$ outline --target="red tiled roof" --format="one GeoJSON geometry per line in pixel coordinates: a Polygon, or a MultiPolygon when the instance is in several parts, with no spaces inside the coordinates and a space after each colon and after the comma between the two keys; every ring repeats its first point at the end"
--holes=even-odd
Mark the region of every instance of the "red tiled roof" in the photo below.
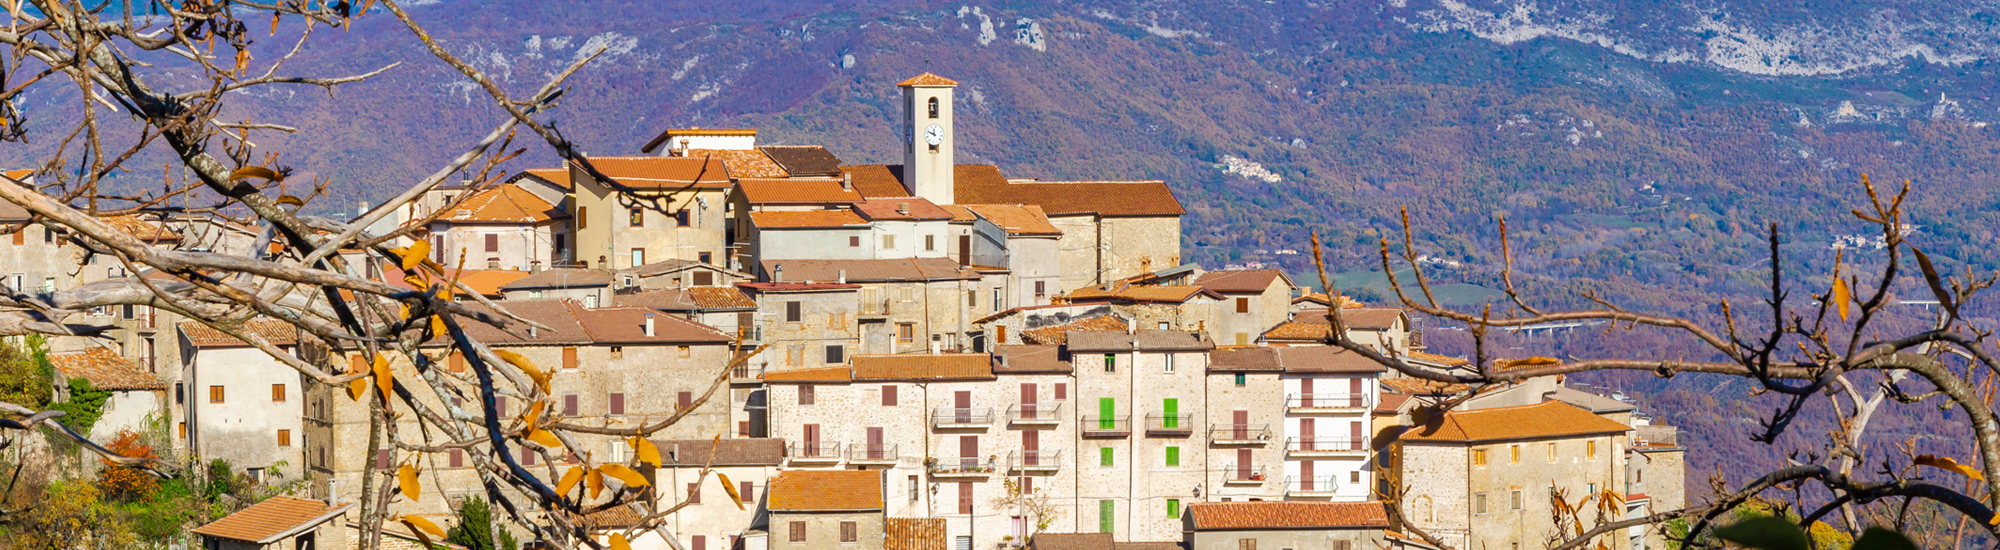
{"type": "Polygon", "coordinates": [[[1471,442],[1566,437],[1623,433],[1632,428],[1560,401],[1545,401],[1537,404],[1487,409],[1450,411],[1444,414],[1436,424],[1416,426],[1405,432],[1400,439],[1407,441],[1471,442]]]}
{"type": "MultiPolygon", "coordinates": [[[[1290,320],[1280,324],[1263,334],[1267,340],[1325,340],[1331,332],[1326,308],[1303,310],[1295,313],[1290,320]]],[[[1396,308],[1342,308],[1341,313],[1343,322],[1351,329],[1372,330],[1388,330],[1403,318],[1403,310],[1396,308]]]]}
{"type": "Polygon", "coordinates": [[[1189,505],[1192,528],[1196,530],[1325,529],[1351,528],[1358,529],[1386,529],[1389,525],[1386,507],[1379,501],[1350,502],[1254,501],[1243,502],[1197,502],[1189,505]]]}
{"type": "Polygon", "coordinates": [[[839,177],[841,173],[840,159],[821,146],[759,146],[758,148],[783,169],[794,177],[824,176],[839,177]]]}
{"type": "Polygon", "coordinates": [[[760,179],[739,177],[737,188],[747,202],[752,205],[771,204],[851,204],[864,200],[860,194],[850,189],[843,189],[838,179],[760,179]]]}
{"type": "Polygon", "coordinates": [[[525,177],[530,177],[547,182],[562,189],[572,189],[571,172],[566,168],[540,168],[538,169],[528,169],[509,179],[509,184],[525,177]]]}
{"type": "Polygon", "coordinates": [[[1372,412],[1373,414],[1382,415],[1391,415],[1398,414],[1401,407],[1413,396],[1403,393],[1382,392],[1376,405],[1372,412]]]}
{"type": "Polygon", "coordinates": [[[51,364],[67,378],[87,380],[95,387],[102,390],[164,390],[167,386],[165,382],[146,372],[136,364],[108,348],[90,347],[83,351],[48,355],[51,364]]]}
{"type": "Polygon", "coordinates": [[[1064,324],[1021,331],[1022,340],[1028,344],[1059,345],[1067,343],[1068,333],[1074,331],[1125,330],[1128,326],[1126,320],[1117,316],[1106,314],[1072,321],[1064,324]]]}
{"type": "Polygon", "coordinates": [[[1057,345],[1014,345],[1002,344],[994,346],[994,355],[1000,359],[992,368],[995,373],[1055,373],[1068,374],[1073,372],[1072,363],[1063,359],[1064,355],[1057,345]]]}
{"type": "Polygon", "coordinates": [[[1467,384],[1452,383],[1423,379],[1404,377],[1386,378],[1379,381],[1394,390],[1408,394],[1417,395],[1446,395],[1459,393],[1471,389],[1467,384]]]}
{"type": "Polygon", "coordinates": [[[886,535],[885,550],[947,550],[946,520],[942,518],[885,518],[886,535]]]}
{"type": "Polygon", "coordinates": [[[218,520],[194,529],[195,533],[207,536],[262,544],[271,542],[280,536],[300,532],[329,520],[353,507],[352,502],[331,506],[325,501],[282,496],[275,496],[218,520]]]}
{"type": "Polygon", "coordinates": [[[118,229],[139,240],[150,242],[178,242],[181,238],[179,234],[169,229],[156,221],[144,219],[135,214],[131,215],[101,217],[100,220],[118,229]]]}
{"type": "MultiPolygon", "coordinates": [[[[195,320],[187,320],[176,323],[179,330],[195,348],[206,348],[249,347],[249,344],[195,320]]],[[[261,335],[273,345],[285,346],[296,344],[296,327],[288,323],[272,319],[254,319],[244,324],[244,330],[261,335]]]]}
{"type": "Polygon", "coordinates": [[[938,206],[953,215],[951,221],[956,222],[971,222],[976,220],[977,216],[970,211],[965,205],[948,204],[938,206]]]}
{"type": "MultiPolygon", "coordinates": [[[[502,287],[531,276],[530,272],[511,270],[457,270],[445,269],[443,278],[450,279],[456,277],[458,282],[471,288],[483,296],[498,297],[502,295],[502,287]]],[[[384,268],[384,283],[403,288],[414,288],[404,280],[406,272],[393,265],[389,265],[384,268]]]]}
{"type": "Polygon", "coordinates": [[[1062,231],[1051,224],[1039,206],[1029,205],[965,205],[966,209],[987,220],[1012,235],[1061,235],[1062,231]]]}
{"type": "Polygon", "coordinates": [[[1438,364],[1445,366],[1461,366],[1470,364],[1469,360],[1462,358],[1429,353],[1420,351],[1412,351],[1402,354],[1411,359],[1438,364]]]}
{"type": "Polygon", "coordinates": [[[1281,270],[1273,269],[1249,270],[1212,271],[1205,273],[1194,282],[1195,285],[1218,293],[1261,293],[1269,289],[1275,281],[1283,280],[1288,286],[1292,282],[1281,270]]]}
{"type": "Polygon", "coordinates": [[[711,158],[721,160],[728,170],[730,176],[738,178],[781,178],[790,176],[785,170],[760,150],[689,149],[683,156],[696,159],[711,158]]]}
{"type": "Polygon", "coordinates": [[[589,163],[601,173],[634,190],[658,190],[671,191],[689,188],[706,189],[723,189],[730,186],[729,174],[722,160],[709,158],[637,156],[639,157],[587,157],[589,163]]]}
{"type": "Polygon", "coordinates": [[[672,311],[686,311],[755,308],[758,304],[736,287],[707,287],[699,286],[682,289],[665,289],[615,294],[612,300],[614,307],[640,307],[672,311]]]}
{"type": "Polygon", "coordinates": [[[785,440],[777,438],[739,438],[714,440],[710,439],[653,440],[661,455],[663,466],[780,466],[783,461],[785,440]]]}
{"type": "Polygon", "coordinates": [[[770,481],[767,493],[767,509],[779,512],[830,512],[879,510],[883,508],[882,475],[878,470],[794,470],[781,473],[770,481]]]}
{"type": "Polygon", "coordinates": [[[850,210],[836,210],[782,211],[759,211],[750,213],[751,223],[758,228],[770,229],[774,228],[783,229],[865,227],[869,222],[850,210]]]}
{"type": "Polygon", "coordinates": [[[596,343],[659,343],[712,344],[733,342],[733,338],[720,330],[687,320],[677,315],[669,315],[646,308],[625,308],[621,307],[586,309],[574,302],[565,302],[577,321],[596,343]],[[654,333],[649,336],[644,333],[648,315],[653,319],[654,333]]]}
{"type": "Polygon", "coordinates": [[[887,197],[905,197],[910,196],[902,184],[900,175],[901,165],[851,165],[840,167],[841,173],[851,175],[855,189],[863,196],[868,198],[887,197]]]}
{"type": "Polygon", "coordinates": [[[755,292],[793,292],[839,290],[855,290],[861,287],[857,284],[825,283],[768,282],[743,282],[735,285],[739,288],[748,289],[755,292]]]}
{"type": "Polygon", "coordinates": [[[760,377],[767,382],[785,382],[802,383],[825,382],[849,382],[853,380],[852,370],[846,366],[828,366],[820,367],[782,370],[778,371],[767,371],[760,377]]]}
{"type": "Polygon", "coordinates": [[[569,217],[567,213],[555,207],[539,197],[515,184],[505,184],[481,191],[460,203],[456,209],[437,219],[449,223],[509,223],[542,224],[557,218],[569,217]]]}
{"type": "Polygon", "coordinates": [[[921,87],[944,86],[957,86],[958,82],[927,72],[898,83],[897,86],[902,87],[921,87]]]}
{"type": "Polygon", "coordinates": [[[1199,295],[1205,295],[1219,299],[1219,295],[1197,286],[1185,285],[1122,285],[1108,290],[1098,286],[1088,286],[1079,288],[1069,293],[1067,297],[1071,302],[1086,301],[1183,303],[1199,295]]]}
{"type": "Polygon", "coordinates": [[[1080,181],[1068,182],[1008,181],[996,167],[988,165],[957,165],[955,171],[954,204],[1025,204],[1038,205],[1050,216],[1082,214],[1096,214],[1106,216],[1181,216],[1186,212],[1169,187],[1163,181],[1080,181]]]}
{"type": "Polygon", "coordinates": [[[954,217],[951,213],[928,200],[918,197],[896,197],[894,198],[877,198],[866,200],[855,205],[857,211],[870,220],[949,220],[954,217]]]}
{"type": "Polygon", "coordinates": [[[853,380],[915,380],[934,381],[957,380],[994,380],[991,356],[983,353],[949,353],[939,354],[858,355],[851,359],[853,380]]]}

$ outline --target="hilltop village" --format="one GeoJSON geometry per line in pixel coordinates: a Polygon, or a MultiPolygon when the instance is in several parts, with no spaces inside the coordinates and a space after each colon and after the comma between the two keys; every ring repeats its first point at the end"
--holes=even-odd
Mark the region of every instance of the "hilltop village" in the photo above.
{"type": "MultiPolygon", "coordinates": [[[[1467,360],[1428,353],[1410,313],[1312,292],[1279,270],[1208,270],[1181,262],[1181,204],[1164,181],[1044,181],[955,161],[954,81],[928,73],[901,82],[901,164],[850,164],[825,146],[761,145],[755,129],[668,129],[636,152],[516,173],[497,185],[439,187],[384,222],[388,228],[411,226],[458,281],[541,328],[517,333],[474,324],[465,329],[485,343],[554,367],[552,412],[577,425],[625,429],[681,417],[652,439],[663,465],[639,467],[660,510],[681,503],[666,532],[633,540],[633,547],[691,550],[843,549],[1242,550],[1433,548],[1418,531],[1458,549],[1518,550],[1550,541],[1559,510],[1577,510],[1584,522],[1638,517],[1685,506],[1683,456],[1672,427],[1655,424],[1631,403],[1553,379],[1480,390],[1417,380],[1329,344],[1328,308],[1340,311],[1350,339],[1440,373],[1472,368],[1467,360]],[[1463,402],[1441,414],[1426,408],[1446,400],[1463,402]]],[[[48,342],[57,377],[110,392],[92,437],[166,425],[176,455],[225,460],[251,477],[304,480],[300,494],[276,497],[194,531],[208,548],[352,545],[355,503],[371,472],[391,467],[390,450],[371,453],[370,409],[231,335],[145,306],[90,311],[90,320],[119,326],[105,338],[56,338],[48,342]]],[[[0,273],[10,290],[47,293],[102,279],[168,276],[131,272],[37,224],[0,239],[0,273]]],[[[256,247],[256,230],[209,215],[110,217],[130,235],[158,247],[234,252],[256,247]]],[[[447,523],[462,500],[486,495],[471,445],[427,453],[426,491],[408,507],[447,523]]],[[[257,336],[297,356],[325,358],[325,348],[276,319],[252,322],[257,336]]],[[[564,451],[638,465],[626,439],[604,435],[564,451]]],[[[628,507],[594,511],[589,524],[606,532],[649,520],[628,507]]],[[[1666,549],[1664,533],[1635,526],[1617,550],[1666,549]]],[[[559,475],[543,454],[522,450],[518,461],[538,474],[559,475]]],[[[0,222],[30,222],[26,210],[0,202],[0,222]]],[[[397,265],[369,263],[374,279],[402,281],[397,265]]],[[[497,398],[499,414],[528,405],[497,398]]],[[[447,370],[464,373],[465,358],[452,355],[447,370]]],[[[29,172],[6,177],[33,186],[29,172]]]]}

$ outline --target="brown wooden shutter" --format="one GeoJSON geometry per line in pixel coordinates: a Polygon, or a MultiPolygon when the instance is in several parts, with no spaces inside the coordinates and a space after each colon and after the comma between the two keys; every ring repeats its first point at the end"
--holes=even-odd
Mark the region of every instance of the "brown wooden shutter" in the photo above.
{"type": "Polygon", "coordinates": [[[799,389],[798,400],[798,404],[803,405],[813,405],[815,401],[815,386],[809,385],[801,385],[799,389]]]}
{"type": "Polygon", "coordinates": [[[897,386],[893,384],[885,384],[882,388],[882,406],[897,406],[898,402],[897,386]]]}
{"type": "Polygon", "coordinates": [[[1058,401],[1062,401],[1067,399],[1067,383],[1056,383],[1053,392],[1053,398],[1058,401]]]}
{"type": "Polygon", "coordinates": [[[691,407],[693,399],[691,391],[682,391],[677,393],[677,410],[683,410],[691,407]]]}
{"type": "Polygon", "coordinates": [[[714,283],[714,273],[706,271],[696,271],[693,275],[693,284],[697,286],[712,286],[714,283]]]}
{"type": "Polygon", "coordinates": [[[465,371],[466,361],[462,352],[454,352],[449,356],[448,363],[448,369],[452,372],[461,372],[465,371]]]}
{"type": "Polygon", "coordinates": [[[1240,297],[1235,300],[1236,313],[1249,313],[1249,302],[1248,298],[1240,298],[1240,297]]]}
{"type": "Polygon", "coordinates": [[[1233,411],[1232,418],[1233,439],[1238,440],[1244,440],[1249,438],[1248,432],[1249,411],[1245,410],[1233,411]]]}
{"type": "Polygon", "coordinates": [[[700,504],[701,502],[700,496],[701,492],[699,483],[689,483],[687,490],[687,502],[691,504],[700,504]]]}
{"type": "Polygon", "coordinates": [[[524,446],[521,449],[521,458],[520,463],[524,466],[533,466],[536,462],[536,454],[533,449],[524,446]]]}
{"type": "Polygon", "coordinates": [[[850,521],[844,521],[840,523],[841,537],[841,542],[858,542],[858,526],[856,522],[850,521]]]}
{"type": "Polygon", "coordinates": [[[739,494],[743,503],[755,503],[756,499],[753,491],[754,487],[753,482],[745,481],[739,483],[739,494]]]}
{"type": "Polygon", "coordinates": [[[460,449],[452,449],[449,455],[449,467],[456,468],[463,467],[463,451],[460,449]]]}
{"type": "Polygon", "coordinates": [[[625,397],[623,393],[617,392],[609,393],[609,413],[615,415],[621,415],[625,413],[625,397]]]}
{"type": "Polygon", "coordinates": [[[806,524],[802,521],[793,521],[789,523],[789,538],[790,542],[806,542],[806,524]]]}
{"type": "Polygon", "coordinates": [[[484,236],[485,252],[497,252],[499,247],[498,239],[499,235],[489,233],[484,236]]]}
{"type": "Polygon", "coordinates": [[[496,413],[500,416],[505,416],[507,413],[507,398],[504,396],[495,396],[495,407],[496,413]]]}
{"type": "Polygon", "coordinates": [[[704,535],[693,535],[691,538],[691,550],[706,550],[706,540],[704,535]]]}
{"type": "Polygon", "coordinates": [[[25,227],[24,229],[17,231],[12,234],[14,245],[25,245],[25,227]]]}
{"type": "Polygon", "coordinates": [[[797,301],[789,301],[785,303],[786,311],[786,322],[800,322],[802,317],[801,312],[801,304],[797,301]]]}
{"type": "Polygon", "coordinates": [[[973,482],[960,482],[958,485],[958,513],[968,515],[972,514],[973,502],[973,482]]]}
{"type": "Polygon", "coordinates": [[[564,369],[576,369],[580,367],[578,356],[578,349],[575,347],[564,347],[562,351],[562,364],[564,369]]]}
{"type": "Polygon", "coordinates": [[[579,413],[579,400],[577,395],[573,394],[563,395],[563,411],[566,416],[577,416],[579,413]]]}

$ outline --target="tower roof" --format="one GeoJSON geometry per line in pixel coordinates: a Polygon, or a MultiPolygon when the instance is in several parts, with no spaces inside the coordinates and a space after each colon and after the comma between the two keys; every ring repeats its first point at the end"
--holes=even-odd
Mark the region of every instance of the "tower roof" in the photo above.
{"type": "Polygon", "coordinates": [[[927,72],[898,83],[898,87],[955,87],[958,83],[952,80],[941,77],[927,72]]]}

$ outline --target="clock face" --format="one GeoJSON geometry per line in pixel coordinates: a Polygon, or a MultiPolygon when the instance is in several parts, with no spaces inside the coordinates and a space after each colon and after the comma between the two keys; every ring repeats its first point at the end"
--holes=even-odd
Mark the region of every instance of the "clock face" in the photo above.
{"type": "Polygon", "coordinates": [[[925,139],[928,144],[934,146],[938,145],[943,141],[944,135],[942,128],[936,124],[931,124],[926,129],[924,133],[925,139]]]}

